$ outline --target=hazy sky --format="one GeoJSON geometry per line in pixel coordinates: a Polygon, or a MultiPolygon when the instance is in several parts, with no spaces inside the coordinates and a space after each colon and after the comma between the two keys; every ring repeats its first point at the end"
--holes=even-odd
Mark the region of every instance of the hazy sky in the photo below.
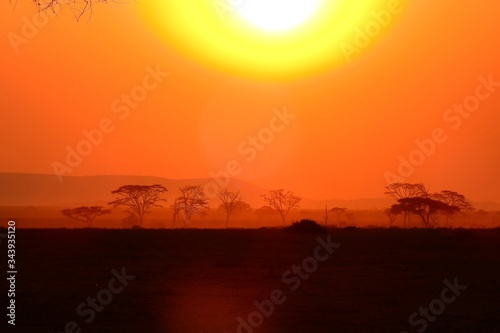
{"type": "Polygon", "coordinates": [[[365,39],[358,33],[384,21],[383,13],[394,5],[386,1],[373,1],[372,7],[358,6],[357,11],[367,11],[351,25],[346,20],[337,31],[333,13],[330,24],[292,32],[277,50],[262,34],[248,32],[239,39],[236,30],[226,31],[231,21],[222,19],[214,8],[191,14],[174,5],[185,1],[166,1],[164,6],[155,3],[95,5],[92,16],[76,21],[69,7],[45,20],[33,16],[35,9],[28,0],[19,0],[17,8],[5,1],[0,2],[1,55],[0,76],[1,172],[54,173],[54,166],[64,175],[94,175],[103,174],[150,175],[171,178],[203,178],[226,173],[266,188],[287,188],[311,198],[382,197],[389,174],[407,182],[424,182],[434,190],[450,189],[458,191],[475,200],[500,200],[500,157],[498,145],[500,141],[500,49],[498,45],[500,2],[495,0],[423,0],[406,2],[391,14],[389,25],[365,39]],[[68,149],[82,153],[80,158],[68,156],[68,149]]]}

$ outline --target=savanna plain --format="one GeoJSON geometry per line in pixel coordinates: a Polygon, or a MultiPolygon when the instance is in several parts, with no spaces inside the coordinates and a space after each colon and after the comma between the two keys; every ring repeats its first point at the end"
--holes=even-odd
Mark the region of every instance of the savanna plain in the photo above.
{"type": "Polygon", "coordinates": [[[16,328],[18,332],[171,332],[179,333],[325,332],[499,332],[500,258],[500,229],[441,229],[351,228],[330,228],[318,233],[288,232],[281,228],[211,230],[197,229],[158,230],[138,229],[17,229],[17,313],[16,328]]]}

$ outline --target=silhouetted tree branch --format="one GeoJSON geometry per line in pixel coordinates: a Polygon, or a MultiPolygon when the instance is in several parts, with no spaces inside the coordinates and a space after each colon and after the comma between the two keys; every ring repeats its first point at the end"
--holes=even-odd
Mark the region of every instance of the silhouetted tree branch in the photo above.
{"type": "Polygon", "coordinates": [[[400,212],[397,212],[395,208],[395,210],[390,209],[392,208],[388,208],[384,210],[384,215],[386,215],[388,217],[389,221],[389,227],[393,227],[397,217],[398,216],[400,212]]]}
{"type": "Polygon", "coordinates": [[[226,213],[226,229],[229,225],[229,220],[233,213],[241,212],[247,210],[251,209],[250,205],[244,202],[239,192],[232,192],[225,189],[219,189],[216,193],[221,203],[218,208],[226,213]]]}
{"type": "Polygon", "coordinates": [[[277,211],[282,219],[283,224],[286,225],[286,218],[290,211],[295,208],[298,208],[301,198],[295,195],[290,191],[286,191],[283,189],[279,189],[277,190],[272,190],[266,195],[261,195],[266,203],[272,208],[277,211]]]}
{"type": "MultiPolygon", "coordinates": [[[[108,0],[30,0],[35,6],[38,12],[50,11],[55,14],[59,8],[61,11],[64,6],[69,7],[78,22],[86,13],[89,13],[89,18],[92,16],[93,6],[98,3],[104,4],[113,3],[125,3],[120,1],[108,0]]],[[[19,0],[9,0],[15,6],[19,0]]]]}
{"type": "MultiPolygon", "coordinates": [[[[386,186],[386,190],[385,194],[391,197],[397,201],[404,199],[418,197],[428,197],[428,191],[422,183],[413,184],[407,183],[393,183],[386,186]]],[[[405,228],[406,226],[408,212],[406,211],[402,211],[403,215],[403,224],[405,228]]]]}
{"type": "Polygon", "coordinates": [[[183,211],[184,215],[184,225],[185,227],[189,226],[190,222],[192,216],[196,214],[206,214],[208,211],[208,200],[201,186],[196,185],[194,186],[188,186],[180,187],[179,190],[181,194],[176,200],[175,204],[178,208],[178,209],[183,211]]]}
{"type": "Polygon", "coordinates": [[[469,211],[473,211],[474,209],[470,201],[467,200],[464,195],[454,191],[446,190],[431,195],[432,199],[438,200],[447,204],[459,208],[455,211],[448,211],[446,214],[446,222],[448,223],[449,219],[458,213],[463,212],[469,211]]]}

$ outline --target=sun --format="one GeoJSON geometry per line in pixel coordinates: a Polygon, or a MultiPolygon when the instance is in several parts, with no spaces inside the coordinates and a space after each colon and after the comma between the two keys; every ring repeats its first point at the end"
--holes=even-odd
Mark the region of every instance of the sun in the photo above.
{"type": "Polygon", "coordinates": [[[238,14],[246,21],[257,28],[266,31],[276,33],[283,32],[297,27],[312,17],[317,10],[320,0],[246,0],[235,6],[238,14]]]}
{"type": "Polygon", "coordinates": [[[403,15],[407,7],[411,6],[412,0],[163,0],[142,2],[141,7],[145,21],[152,27],[154,32],[160,35],[169,49],[186,58],[218,72],[268,81],[283,81],[311,75],[347,65],[368,52],[396,23],[403,15]]]}

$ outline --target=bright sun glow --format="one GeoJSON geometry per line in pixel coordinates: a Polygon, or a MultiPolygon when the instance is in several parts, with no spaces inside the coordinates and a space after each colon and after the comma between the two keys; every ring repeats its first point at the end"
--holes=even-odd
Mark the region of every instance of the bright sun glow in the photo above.
{"type": "Polygon", "coordinates": [[[348,64],[370,50],[400,18],[410,0],[163,0],[142,2],[141,7],[145,14],[145,20],[165,39],[166,45],[187,57],[210,68],[240,76],[248,76],[265,80],[281,80],[305,75],[348,64]]]}
{"type": "Polygon", "coordinates": [[[277,32],[285,31],[293,28],[303,23],[313,15],[318,8],[320,0],[246,0],[236,7],[238,14],[248,22],[258,28],[266,31],[277,32]]]}

